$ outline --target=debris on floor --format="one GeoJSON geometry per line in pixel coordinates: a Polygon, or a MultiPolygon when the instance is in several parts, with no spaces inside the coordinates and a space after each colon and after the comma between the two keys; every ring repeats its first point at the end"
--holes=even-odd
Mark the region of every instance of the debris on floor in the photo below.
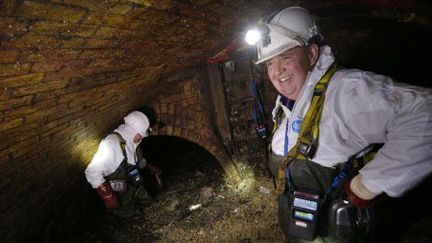
{"type": "Polygon", "coordinates": [[[273,187],[272,180],[266,177],[255,177],[252,172],[248,172],[246,167],[242,166],[243,181],[237,185],[231,185],[226,183],[219,170],[208,174],[198,170],[177,177],[175,181],[171,179],[162,192],[154,198],[154,202],[130,219],[119,219],[111,215],[105,215],[100,223],[102,228],[86,237],[91,242],[223,242],[286,242],[285,237],[279,226],[277,215],[277,208],[276,197],[271,191],[273,187]]]}

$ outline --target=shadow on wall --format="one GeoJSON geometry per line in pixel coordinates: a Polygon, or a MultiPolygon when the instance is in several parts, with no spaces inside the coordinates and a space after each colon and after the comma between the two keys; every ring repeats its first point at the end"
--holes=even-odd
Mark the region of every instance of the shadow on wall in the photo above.
{"type": "Polygon", "coordinates": [[[104,206],[99,197],[87,182],[83,174],[78,183],[81,189],[85,188],[86,189],[73,192],[77,199],[77,203],[73,204],[66,200],[62,205],[58,207],[57,218],[51,221],[52,232],[48,232],[48,236],[44,238],[44,242],[66,242],[66,239],[72,238],[78,235],[80,235],[87,231],[89,227],[93,227],[99,223],[102,216],[106,211],[104,206]],[[78,205],[75,207],[71,207],[71,205],[78,205]]]}
{"type": "Polygon", "coordinates": [[[432,87],[432,85],[429,81],[430,71],[430,67],[428,59],[432,56],[432,29],[427,26],[422,26],[411,23],[394,22],[394,20],[382,19],[377,18],[369,21],[347,21],[345,28],[350,30],[343,32],[337,32],[338,28],[334,28],[330,26],[325,26],[329,35],[327,38],[336,55],[338,63],[343,66],[350,68],[356,68],[389,76],[397,81],[425,87],[432,87]]]}

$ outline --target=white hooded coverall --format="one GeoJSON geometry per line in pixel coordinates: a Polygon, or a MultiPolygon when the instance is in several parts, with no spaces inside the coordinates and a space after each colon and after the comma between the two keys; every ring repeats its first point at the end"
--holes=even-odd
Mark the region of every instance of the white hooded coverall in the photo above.
{"type": "MultiPolygon", "coordinates": [[[[120,138],[114,134],[110,134],[104,138],[99,145],[98,149],[92,160],[86,169],[85,174],[88,182],[91,184],[92,188],[98,188],[101,184],[105,182],[105,177],[113,173],[120,165],[124,159],[124,155],[121,146],[120,138]]],[[[128,164],[135,165],[138,163],[137,147],[138,147],[139,143],[134,143],[134,138],[137,133],[141,133],[144,137],[148,136],[149,123],[145,115],[133,112],[125,117],[125,124],[120,125],[114,132],[119,133],[126,143],[125,150],[128,164]]],[[[143,158],[140,162],[140,167],[145,168],[145,161],[143,158]]]]}
{"type": "MultiPolygon", "coordinates": [[[[318,148],[312,161],[326,167],[331,167],[344,162],[350,157],[374,143],[384,143],[383,147],[379,150],[374,159],[361,169],[360,173],[364,186],[376,195],[384,192],[392,197],[397,197],[415,186],[432,172],[432,90],[394,82],[388,77],[354,69],[341,69],[334,74],[327,89],[323,111],[320,122],[318,148]]],[[[313,70],[309,73],[302,90],[291,111],[280,102],[281,96],[277,97],[273,117],[274,121],[279,105],[283,110],[285,115],[274,134],[272,141],[272,152],[277,155],[284,156],[285,138],[287,136],[289,151],[296,143],[302,123],[311,102],[315,86],[335,60],[330,47],[323,45],[320,49],[320,56],[313,70]]]]}

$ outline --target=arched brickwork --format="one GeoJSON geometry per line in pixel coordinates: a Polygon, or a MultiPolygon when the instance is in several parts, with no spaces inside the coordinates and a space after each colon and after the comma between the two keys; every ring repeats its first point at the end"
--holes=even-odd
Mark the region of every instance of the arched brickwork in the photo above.
{"type": "Polygon", "coordinates": [[[219,162],[228,176],[235,180],[238,180],[238,174],[230,157],[223,146],[221,141],[214,130],[212,122],[209,115],[209,103],[202,100],[202,95],[199,90],[199,84],[200,80],[195,78],[172,82],[168,82],[168,87],[163,94],[159,95],[157,99],[151,103],[157,115],[158,121],[160,125],[154,129],[154,134],[161,135],[176,136],[198,144],[211,153],[219,162]]]}

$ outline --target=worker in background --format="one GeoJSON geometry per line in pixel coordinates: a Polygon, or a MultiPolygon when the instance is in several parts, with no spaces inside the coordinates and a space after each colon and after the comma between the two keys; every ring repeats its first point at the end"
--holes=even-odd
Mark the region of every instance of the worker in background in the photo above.
{"type": "Polygon", "coordinates": [[[100,143],[97,151],[92,160],[85,170],[86,179],[97,192],[103,201],[107,209],[111,210],[117,215],[123,217],[128,217],[133,215],[139,207],[143,206],[149,203],[151,198],[146,189],[144,188],[140,170],[147,169],[152,173],[156,175],[160,173],[159,168],[151,165],[142,157],[139,145],[143,138],[148,136],[151,130],[149,121],[146,115],[139,111],[133,111],[124,118],[124,123],[119,126],[110,134],[105,137],[100,143]]]}
{"type": "Polygon", "coordinates": [[[279,204],[279,216],[284,232],[291,238],[314,240],[317,234],[324,237],[330,233],[333,237],[343,241],[355,241],[357,237],[366,234],[366,224],[373,220],[373,206],[380,194],[398,198],[427,178],[432,170],[432,90],[398,83],[388,77],[356,69],[343,69],[338,67],[331,48],[323,43],[323,39],[312,15],[303,8],[295,6],[282,9],[272,14],[259,27],[262,35],[257,44],[257,64],[265,64],[269,78],[279,94],[272,114],[275,127],[271,142],[270,168],[277,181],[277,191],[281,193],[279,204]],[[374,149],[373,144],[381,144],[374,157],[368,161],[364,159],[374,149]],[[363,167],[355,169],[357,163],[361,160],[366,163],[363,167]]]}

